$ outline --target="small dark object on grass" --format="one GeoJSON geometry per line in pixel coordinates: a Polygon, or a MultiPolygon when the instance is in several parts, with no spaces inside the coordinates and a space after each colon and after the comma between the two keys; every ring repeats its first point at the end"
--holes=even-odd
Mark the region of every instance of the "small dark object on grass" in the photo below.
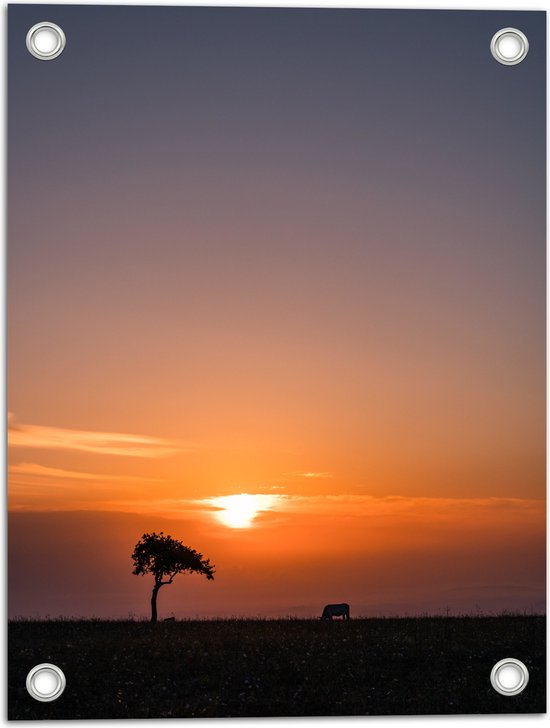
{"type": "Polygon", "coordinates": [[[340,604],[329,604],[324,607],[322,614],[321,619],[326,619],[331,620],[335,617],[342,617],[343,620],[350,620],[350,609],[349,604],[345,603],[340,604]]]}

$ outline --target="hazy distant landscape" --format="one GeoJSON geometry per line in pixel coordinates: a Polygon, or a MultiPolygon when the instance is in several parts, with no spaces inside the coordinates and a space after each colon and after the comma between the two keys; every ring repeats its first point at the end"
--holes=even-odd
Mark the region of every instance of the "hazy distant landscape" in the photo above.
{"type": "Polygon", "coordinates": [[[445,617],[360,619],[345,621],[297,620],[215,620],[148,623],[128,621],[12,621],[9,625],[9,719],[64,719],[343,715],[489,713],[545,712],[545,616],[500,616],[496,617],[445,617]],[[64,694],[53,703],[38,703],[26,693],[25,682],[27,671],[40,662],[51,662],[62,668],[68,680],[64,694]],[[524,661],[531,674],[526,691],[514,697],[502,696],[492,689],[489,678],[493,663],[509,655],[524,661]]]}

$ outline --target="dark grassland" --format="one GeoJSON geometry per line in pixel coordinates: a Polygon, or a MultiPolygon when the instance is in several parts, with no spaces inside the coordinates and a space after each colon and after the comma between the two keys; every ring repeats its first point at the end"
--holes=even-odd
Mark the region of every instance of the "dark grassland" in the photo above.
{"type": "Polygon", "coordinates": [[[311,620],[234,620],[163,622],[155,624],[131,621],[14,621],[9,624],[9,719],[119,718],[360,715],[545,712],[545,616],[501,616],[497,617],[436,617],[389,619],[357,619],[346,622],[311,620]],[[24,685],[27,673],[34,665],[49,661],[61,667],[67,678],[67,689],[56,702],[40,704],[29,696],[24,685]],[[488,681],[493,663],[505,657],[517,657],[529,667],[530,680],[525,692],[508,698],[495,692],[488,681]]]}

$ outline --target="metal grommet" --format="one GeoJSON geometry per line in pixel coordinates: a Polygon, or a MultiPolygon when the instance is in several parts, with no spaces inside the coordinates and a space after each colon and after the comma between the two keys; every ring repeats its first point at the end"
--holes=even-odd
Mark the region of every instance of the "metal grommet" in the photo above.
{"type": "Polygon", "coordinates": [[[493,688],[502,695],[511,696],[521,693],[527,685],[529,680],[529,671],[523,662],[514,658],[506,658],[496,663],[492,669],[490,678],[493,688]]]}
{"type": "Polygon", "coordinates": [[[38,701],[43,702],[49,702],[57,699],[63,692],[66,686],[66,679],[64,674],[60,668],[55,665],[47,663],[36,665],[28,674],[26,680],[26,686],[27,690],[32,697],[38,701]]]}
{"type": "Polygon", "coordinates": [[[500,63],[504,65],[516,65],[523,61],[527,55],[529,50],[529,43],[527,37],[519,30],[515,28],[503,28],[494,35],[491,41],[490,47],[493,57],[500,63]]]}
{"type": "Polygon", "coordinates": [[[56,24],[49,22],[41,22],[31,27],[26,36],[26,45],[29,52],[35,57],[40,60],[52,60],[60,55],[64,50],[66,43],[65,35],[62,29],[56,24]]]}

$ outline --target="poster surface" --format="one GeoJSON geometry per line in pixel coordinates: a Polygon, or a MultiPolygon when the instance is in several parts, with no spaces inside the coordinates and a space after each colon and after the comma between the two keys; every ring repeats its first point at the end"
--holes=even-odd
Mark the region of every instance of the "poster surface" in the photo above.
{"type": "Polygon", "coordinates": [[[545,13],[531,12],[10,5],[8,78],[9,718],[38,719],[522,713],[545,711],[545,174],[545,13]],[[498,692],[490,680],[494,666],[506,657],[520,660],[529,678],[517,693],[498,692]],[[502,29],[517,29],[529,42],[520,63],[498,62],[490,43],[502,29]],[[63,42],[35,56],[30,31],[45,20],[63,31],[63,42]],[[52,664],[64,675],[54,699],[43,697],[34,668],[52,664]]]}

